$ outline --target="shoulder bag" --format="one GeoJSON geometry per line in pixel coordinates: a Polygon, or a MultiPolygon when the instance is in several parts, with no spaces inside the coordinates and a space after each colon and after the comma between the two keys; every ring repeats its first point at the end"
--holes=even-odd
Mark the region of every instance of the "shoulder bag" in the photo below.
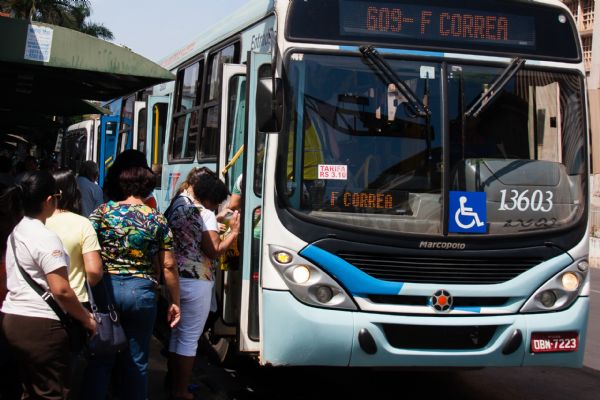
{"type": "Polygon", "coordinates": [[[40,286],[21,266],[17,258],[14,234],[10,238],[15,262],[25,280],[30,286],[48,305],[57,315],[68,335],[69,341],[69,346],[72,353],[79,353],[84,349],[87,338],[87,333],[79,321],[75,320],[65,313],[53,297],[51,293],[40,286]]]}
{"type": "Polygon", "coordinates": [[[124,330],[120,322],[119,316],[114,306],[114,303],[107,290],[103,279],[97,284],[103,286],[106,296],[106,298],[109,303],[108,308],[108,312],[99,312],[98,307],[94,299],[93,294],[88,282],[86,282],[89,300],[93,315],[97,325],[97,334],[88,341],[88,349],[91,355],[109,355],[114,354],[126,348],[128,343],[124,330]]]}

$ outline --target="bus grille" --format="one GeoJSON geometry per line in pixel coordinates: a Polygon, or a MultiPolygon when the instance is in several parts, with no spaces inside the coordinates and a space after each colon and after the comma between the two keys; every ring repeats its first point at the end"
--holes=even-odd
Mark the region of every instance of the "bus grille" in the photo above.
{"type": "Polygon", "coordinates": [[[341,252],[337,255],[374,278],[387,281],[419,283],[454,284],[496,284],[508,281],[539,264],[544,260],[537,258],[474,258],[430,257],[414,257],[351,253],[347,252],[341,252]]]}
{"type": "MultiPolygon", "coordinates": [[[[389,304],[407,306],[428,306],[431,296],[417,296],[395,295],[369,295],[368,297],[373,303],[380,304],[389,304]]],[[[505,297],[453,297],[453,307],[497,307],[505,305],[511,298],[505,297]]]]}
{"type": "Polygon", "coordinates": [[[401,349],[453,350],[474,350],[483,348],[488,344],[496,331],[497,326],[432,326],[410,325],[383,324],[383,329],[387,340],[393,347],[401,349]]]}

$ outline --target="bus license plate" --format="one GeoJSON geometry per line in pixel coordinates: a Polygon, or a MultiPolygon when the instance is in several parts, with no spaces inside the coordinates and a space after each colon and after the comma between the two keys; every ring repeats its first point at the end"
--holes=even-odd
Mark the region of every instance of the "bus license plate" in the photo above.
{"type": "Polygon", "coordinates": [[[573,352],[578,350],[578,332],[562,332],[560,333],[532,333],[531,340],[531,349],[532,353],[564,352],[573,352]]]}

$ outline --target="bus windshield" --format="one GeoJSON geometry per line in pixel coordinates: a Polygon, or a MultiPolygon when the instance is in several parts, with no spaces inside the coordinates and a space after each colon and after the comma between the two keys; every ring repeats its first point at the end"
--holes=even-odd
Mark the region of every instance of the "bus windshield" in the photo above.
{"type": "Polygon", "coordinates": [[[394,81],[360,54],[356,56],[296,53],[292,55],[287,70],[287,85],[290,101],[285,147],[279,150],[288,159],[279,182],[285,181],[284,196],[288,206],[309,216],[346,225],[401,233],[448,234],[448,207],[452,192],[484,192],[486,201],[485,234],[509,234],[561,228],[579,221],[584,209],[586,158],[586,127],[583,122],[583,78],[576,72],[531,70],[523,66],[492,96],[485,96],[490,87],[506,70],[506,66],[484,66],[473,64],[447,64],[444,69],[441,63],[403,60],[386,56],[384,62],[393,71],[394,81]],[[415,111],[414,102],[423,104],[429,111],[427,115],[415,111]],[[483,97],[484,104],[477,113],[467,113],[483,97]],[[416,99],[404,97],[409,91],[416,99]]]}

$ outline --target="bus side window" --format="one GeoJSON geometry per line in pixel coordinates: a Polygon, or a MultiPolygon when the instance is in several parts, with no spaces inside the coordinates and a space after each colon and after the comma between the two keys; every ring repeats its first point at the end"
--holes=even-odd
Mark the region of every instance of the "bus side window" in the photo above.
{"type": "Polygon", "coordinates": [[[156,175],[157,180],[156,185],[157,190],[161,188],[162,176],[163,152],[165,136],[165,131],[167,120],[167,111],[168,105],[165,103],[158,103],[154,105],[152,112],[152,124],[151,163],[152,170],[156,175]]]}
{"type": "Polygon", "coordinates": [[[219,147],[220,117],[220,108],[221,78],[222,64],[239,62],[239,41],[212,54],[209,59],[203,104],[203,118],[201,136],[198,157],[202,160],[216,159],[219,147]]]}
{"type": "Polygon", "coordinates": [[[144,107],[138,111],[137,119],[138,123],[137,128],[137,149],[145,154],[146,154],[147,150],[146,139],[147,126],[146,128],[147,120],[147,108],[144,107]]]}
{"type": "Polygon", "coordinates": [[[198,60],[193,63],[179,70],[177,74],[175,106],[175,109],[172,121],[172,130],[169,161],[189,161],[193,160],[199,128],[199,110],[200,96],[199,83],[202,78],[202,73],[204,64],[203,60],[198,60]]]}
{"type": "MultiPolygon", "coordinates": [[[[232,77],[229,85],[228,108],[228,119],[226,152],[227,162],[231,163],[233,159],[240,150],[244,144],[245,119],[246,79],[245,75],[237,75],[232,77]]],[[[228,188],[232,192],[236,180],[242,174],[244,162],[244,154],[242,152],[234,163],[233,162],[226,176],[228,188]]]]}
{"type": "Polygon", "coordinates": [[[121,114],[121,122],[119,132],[119,138],[118,149],[117,154],[123,152],[129,148],[129,140],[132,135],[132,131],[134,112],[135,95],[131,95],[125,99],[122,104],[121,114]]]}

